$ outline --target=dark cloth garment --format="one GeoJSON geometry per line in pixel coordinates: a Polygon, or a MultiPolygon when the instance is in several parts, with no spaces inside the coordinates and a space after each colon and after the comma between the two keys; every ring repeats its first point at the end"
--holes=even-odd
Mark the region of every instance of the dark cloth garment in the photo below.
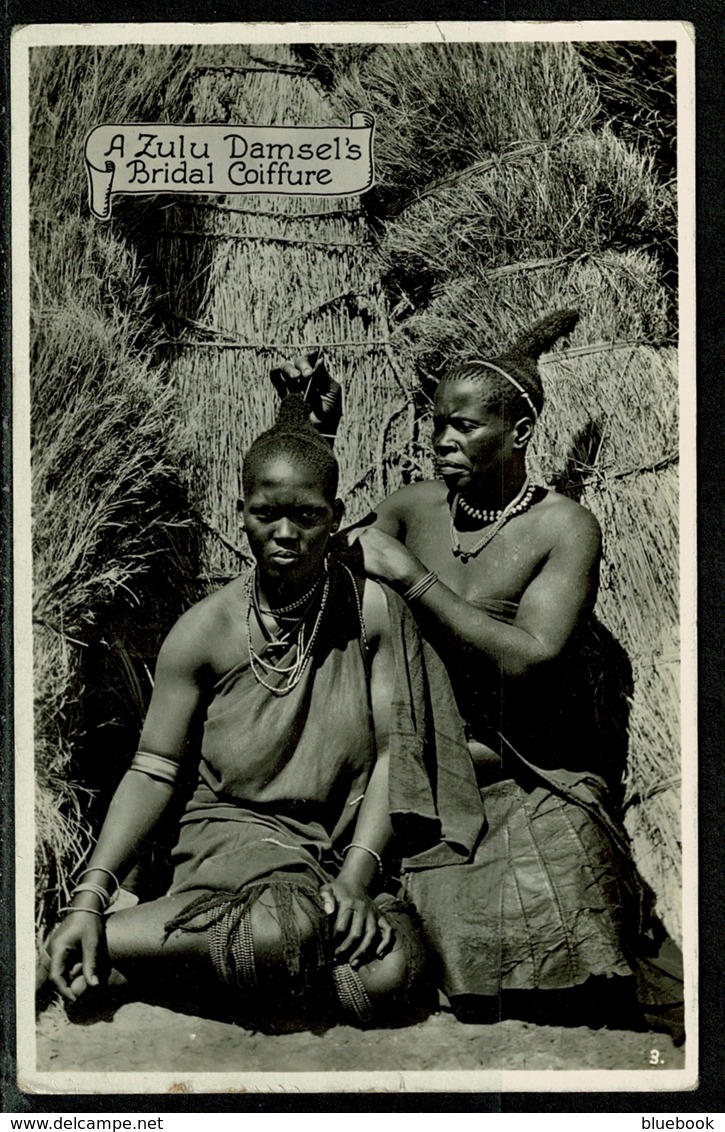
{"type": "MultiPolygon", "coordinates": [[[[604,642],[605,629],[590,620],[575,632],[560,656],[531,674],[510,678],[499,672],[494,680],[481,678],[481,666],[471,654],[461,649],[459,664],[454,661],[449,670],[459,711],[465,723],[466,737],[477,739],[503,756],[502,735],[515,750],[527,753],[539,767],[552,770],[564,769],[596,774],[608,782],[624,769],[619,758],[613,758],[617,727],[621,727],[621,720],[613,718],[613,704],[632,689],[608,687],[615,661],[612,642],[604,642]]],[[[508,623],[515,621],[519,603],[498,600],[481,602],[478,606],[495,619],[508,623]]]]}
{"type": "Polygon", "coordinates": [[[180,837],[172,856],[174,874],[170,894],[188,892],[194,896],[216,891],[226,899],[266,879],[286,880],[293,886],[315,891],[339,870],[339,849],[349,840],[374,761],[375,749],[368,680],[354,580],[340,565],[330,563],[330,593],[314,655],[299,684],[288,695],[276,696],[256,680],[246,655],[217,682],[205,722],[198,786],[183,815],[180,837]]]}
{"type": "Polygon", "coordinates": [[[576,985],[597,974],[631,975],[623,940],[626,930],[624,911],[632,895],[614,863],[611,847],[586,812],[543,785],[527,790],[509,778],[480,790],[486,827],[469,863],[408,872],[407,889],[422,918],[427,939],[444,964],[444,992],[450,996],[473,994],[494,996],[502,989],[554,989],[576,985]]]}
{"type": "MultiPolygon", "coordinates": [[[[630,975],[637,970],[637,947],[654,939],[644,892],[631,860],[626,832],[610,811],[605,781],[580,753],[574,768],[556,762],[556,743],[549,743],[541,766],[531,745],[524,755],[482,710],[485,694],[472,696],[472,681],[457,689],[436,652],[421,634],[409,609],[392,594],[390,600],[398,675],[392,718],[390,788],[393,827],[401,842],[405,887],[420,914],[424,930],[438,960],[441,986],[447,995],[494,995],[503,989],[552,989],[576,986],[592,976],[630,975]],[[468,742],[472,737],[489,743],[500,760],[498,780],[481,788],[468,742]]],[[[535,734],[535,721],[527,718],[510,729],[518,736],[528,728],[535,734]]],[[[490,613],[511,620],[516,609],[494,606],[490,613]]]]}

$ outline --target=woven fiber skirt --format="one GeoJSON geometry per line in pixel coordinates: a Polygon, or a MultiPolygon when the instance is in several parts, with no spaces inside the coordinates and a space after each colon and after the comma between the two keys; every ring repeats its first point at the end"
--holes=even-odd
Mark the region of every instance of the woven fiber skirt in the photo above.
{"type": "Polygon", "coordinates": [[[404,884],[420,915],[425,937],[439,964],[439,983],[447,995],[496,995],[503,989],[558,989],[579,985],[592,975],[631,975],[632,940],[636,934],[637,910],[632,906],[631,867],[597,821],[579,806],[540,786],[527,791],[510,779],[482,788],[486,825],[471,863],[407,872],[404,884]]]}

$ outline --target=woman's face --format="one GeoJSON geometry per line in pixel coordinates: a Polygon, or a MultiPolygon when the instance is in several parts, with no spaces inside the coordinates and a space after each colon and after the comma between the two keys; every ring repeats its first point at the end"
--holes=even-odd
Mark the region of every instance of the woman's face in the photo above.
{"type": "Polygon", "coordinates": [[[331,503],[324,495],[318,474],[304,465],[281,456],[271,458],[259,466],[243,508],[244,524],[249,543],[262,576],[274,583],[301,590],[312,584],[320,572],[330,535],[338,527],[342,511],[340,502],[331,503]]]}
{"type": "Polygon", "coordinates": [[[438,471],[452,490],[459,491],[480,488],[490,488],[500,482],[503,465],[510,460],[514,449],[515,431],[500,414],[490,408],[491,389],[486,379],[464,380],[441,382],[436,392],[433,413],[433,443],[438,471]]]}

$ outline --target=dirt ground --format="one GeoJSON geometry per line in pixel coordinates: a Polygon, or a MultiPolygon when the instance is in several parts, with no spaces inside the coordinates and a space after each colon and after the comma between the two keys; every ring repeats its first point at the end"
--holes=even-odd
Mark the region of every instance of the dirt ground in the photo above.
{"type": "Polygon", "coordinates": [[[398,1028],[358,1030],[344,1024],[312,1032],[262,1033],[223,1018],[204,1016],[152,1002],[118,1000],[91,1015],[72,1017],[60,1001],[55,1001],[39,1016],[37,1036],[37,1071],[131,1072],[152,1070],[159,1072],[272,1072],[460,1070],[508,1069],[512,1070],[641,1069],[676,1069],[684,1067],[684,1047],[674,1045],[668,1034],[540,1025],[511,1019],[488,1025],[461,1024],[444,1008],[413,1024],[398,1028]]]}

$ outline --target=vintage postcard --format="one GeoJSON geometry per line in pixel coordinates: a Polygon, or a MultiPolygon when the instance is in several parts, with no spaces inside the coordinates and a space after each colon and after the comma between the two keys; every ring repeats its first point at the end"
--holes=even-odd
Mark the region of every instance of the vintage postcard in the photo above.
{"type": "Polygon", "coordinates": [[[316,1091],[682,1091],[696,1087],[698,1049],[695,702],[694,57],[691,27],[679,22],[36,25],[16,30],[12,47],[18,1085],[35,1094],[316,1091]]]}

